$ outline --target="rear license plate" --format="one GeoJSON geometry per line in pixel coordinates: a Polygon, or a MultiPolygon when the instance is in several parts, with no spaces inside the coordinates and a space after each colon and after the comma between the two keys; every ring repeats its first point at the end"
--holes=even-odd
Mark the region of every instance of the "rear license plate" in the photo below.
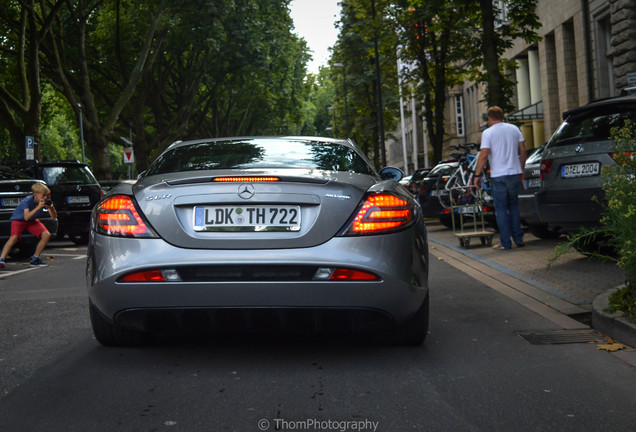
{"type": "Polygon", "coordinates": [[[526,180],[526,188],[533,188],[540,187],[541,185],[541,179],[539,178],[534,178],[526,180]]]}
{"type": "Polygon", "coordinates": [[[299,206],[271,205],[258,205],[256,206],[195,206],[194,211],[194,222],[193,227],[195,231],[299,231],[301,226],[301,215],[299,206]]]}
{"type": "Polygon", "coordinates": [[[17,207],[21,201],[21,198],[4,198],[0,201],[2,201],[2,207],[17,207]]]}
{"type": "Polygon", "coordinates": [[[600,162],[590,162],[592,163],[587,163],[566,165],[562,166],[561,173],[561,178],[573,178],[580,177],[595,176],[600,174],[600,162]]]}
{"type": "Polygon", "coordinates": [[[460,213],[464,214],[468,214],[479,213],[481,210],[481,206],[477,205],[469,206],[471,205],[467,206],[462,206],[458,209],[460,213]]]}
{"type": "Polygon", "coordinates": [[[90,204],[90,200],[88,196],[67,196],[66,200],[68,204],[90,204]]]}

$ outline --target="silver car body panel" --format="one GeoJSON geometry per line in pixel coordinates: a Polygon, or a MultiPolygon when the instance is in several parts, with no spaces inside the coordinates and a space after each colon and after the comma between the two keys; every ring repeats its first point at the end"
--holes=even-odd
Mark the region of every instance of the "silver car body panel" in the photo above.
{"type": "MultiPolygon", "coordinates": [[[[406,189],[395,180],[383,180],[371,168],[367,174],[345,171],[283,168],[279,169],[219,169],[143,175],[134,185],[122,183],[105,196],[104,201],[117,194],[130,196],[144,219],[156,234],[156,238],[129,238],[104,235],[92,230],[89,244],[86,276],[90,302],[106,320],[122,326],[130,325],[129,317],[139,311],[166,311],[204,309],[304,309],[365,310],[386,316],[395,324],[404,323],[422,307],[428,294],[428,254],[426,232],[420,209],[406,189]],[[255,205],[284,203],[300,207],[302,223],[298,231],[251,232],[225,231],[198,231],[193,228],[194,207],[200,205],[238,205],[247,202],[255,205]],[[202,274],[210,274],[219,269],[280,268],[309,267],[312,271],[327,268],[347,268],[377,275],[380,280],[326,280],[318,278],[280,278],[276,280],[208,277],[192,280],[154,282],[122,282],[121,278],[127,274],[147,270],[168,270],[178,274],[200,268],[202,274]],[[398,231],[389,233],[343,236],[342,231],[351,221],[366,195],[375,192],[388,192],[404,198],[413,207],[413,221],[398,231]],[[277,176],[279,181],[213,182],[215,178],[228,176],[277,176]],[[249,198],[241,197],[241,185],[250,185],[249,198]]],[[[348,146],[368,162],[351,142],[325,139],[330,142],[348,146]]],[[[170,148],[177,148],[188,143],[178,143],[170,148]]]]}

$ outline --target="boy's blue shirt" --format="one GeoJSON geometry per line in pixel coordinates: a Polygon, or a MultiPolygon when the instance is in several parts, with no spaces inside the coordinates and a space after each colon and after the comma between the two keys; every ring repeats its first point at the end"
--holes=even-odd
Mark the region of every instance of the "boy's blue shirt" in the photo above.
{"type": "MultiPolygon", "coordinates": [[[[16,208],[13,213],[10,219],[11,220],[25,221],[24,216],[24,210],[27,209],[30,211],[34,209],[38,206],[34,201],[34,196],[30,195],[22,200],[16,208]]],[[[37,219],[43,213],[44,207],[37,212],[31,220],[37,219]]]]}

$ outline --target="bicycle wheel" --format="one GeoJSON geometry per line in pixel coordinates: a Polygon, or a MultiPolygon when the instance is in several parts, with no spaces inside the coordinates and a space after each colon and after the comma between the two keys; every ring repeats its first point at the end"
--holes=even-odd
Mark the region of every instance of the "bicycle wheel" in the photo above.
{"type": "Polygon", "coordinates": [[[453,178],[453,174],[450,176],[444,176],[440,175],[436,181],[436,195],[441,206],[446,209],[450,207],[450,197],[448,191],[446,187],[447,182],[453,178]]]}

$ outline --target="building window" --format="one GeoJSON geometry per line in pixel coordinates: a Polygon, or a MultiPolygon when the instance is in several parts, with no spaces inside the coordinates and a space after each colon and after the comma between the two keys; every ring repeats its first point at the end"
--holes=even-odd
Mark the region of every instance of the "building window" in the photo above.
{"type": "Polygon", "coordinates": [[[507,12],[507,7],[504,0],[495,0],[493,3],[494,8],[495,20],[495,25],[497,28],[503,25],[508,23],[507,12]]]}
{"type": "Polygon", "coordinates": [[[596,42],[597,56],[596,58],[598,75],[598,97],[601,98],[614,96],[615,90],[615,80],[613,64],[613,59],[610,54],[611,46],[611,26],[609,15],[596,20],[597,38],[596,42]]]}
{"type": "Polygon", "coordinates": [[[464,114],[463,99],[463,95],[455,95],[455,104],[456,122],[457,136],[461,137],[465,136],[465,125],[464,114]]]}

